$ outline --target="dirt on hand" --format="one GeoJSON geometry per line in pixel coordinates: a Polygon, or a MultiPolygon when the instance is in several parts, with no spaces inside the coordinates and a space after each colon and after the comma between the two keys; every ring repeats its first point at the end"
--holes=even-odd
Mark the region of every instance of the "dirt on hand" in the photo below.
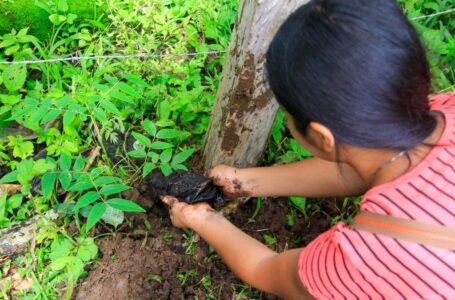
{"type": "Polygon", "coordinates": [[[173,196],[186,203],[191,204],[202,203],[202,202],[210,204],[212,207],[217,208],[224,206],[225,202],[224,196],[219,188],[213,184],[212,180],[209,178],[195,173],[178,170],[167,177],[160,172],[154,172],[145,178],[145,182],[149,184],[149,188],[153,190],[154,198],[167,195],[173,196]]]}

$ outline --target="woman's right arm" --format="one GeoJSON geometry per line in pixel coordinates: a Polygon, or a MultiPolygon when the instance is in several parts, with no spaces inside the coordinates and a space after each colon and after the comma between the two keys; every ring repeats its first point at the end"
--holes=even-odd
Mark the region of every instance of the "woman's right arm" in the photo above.
{"type": "Polygon", "coordinates": [[[367,190],[366,185],[354,169],[347,164],[330,162],[317,158],[313,158],[285,165],[266,167],[250,168],[240,169],[221,165],[214,168],[209,172],[209,176],[214,180],[214,183],[222,187],[227,195],[236,196],[262,196],[266,197],[285,196],[322,197],[353,196],[360,195],[367,190]]]}

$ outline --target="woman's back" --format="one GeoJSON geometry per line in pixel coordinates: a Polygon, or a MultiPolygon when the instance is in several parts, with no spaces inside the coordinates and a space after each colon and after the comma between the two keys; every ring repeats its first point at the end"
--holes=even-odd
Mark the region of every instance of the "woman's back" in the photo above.
{"type": "MultiPolygon", "coordinates": [[[[299,265],[301,280],[314,296],[321,299],[340,298],[365,299],[455,299],[455,253],[452,251],[418,244],[350,228],[341,223],[319,237],[303,251],[299,265]]],[[[442,112],[445,120],[445,129],[438,143],[417,166],[405,174],[390,182],[378,186],[367,192],[361,203],[361,210],[427,223],[455,227],[455,93],[437,96],[430,102],[432,110],[442,112]]]]}

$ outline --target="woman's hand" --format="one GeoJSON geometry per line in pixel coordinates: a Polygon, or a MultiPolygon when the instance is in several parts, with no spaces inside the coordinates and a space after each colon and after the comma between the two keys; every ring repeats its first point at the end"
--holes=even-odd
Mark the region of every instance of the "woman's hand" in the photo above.
{"type": "Polygon", "coordinates": [[[203,224],[210,216],[217,213],[207,204],[202,203],[191,205],[181,202],[177,199],[173,197],[169,196],[165,196],[161,198],[162,202],[169,206],[170,219],[175,227],[182,228],[193,228],[199,224],[203,224]]]}
{"type": "Polygon", "coordinates": [[[211,169],[208,173],[208,177],[212,179],[214,184],[220,187],[225,195],[229,198],[234,198],[244,196],[250,196],[251,192],[249,189],[248,183],[242,176],[241,171],[243,170],[234,167],[223,165],[219,165],[211,169]]]}

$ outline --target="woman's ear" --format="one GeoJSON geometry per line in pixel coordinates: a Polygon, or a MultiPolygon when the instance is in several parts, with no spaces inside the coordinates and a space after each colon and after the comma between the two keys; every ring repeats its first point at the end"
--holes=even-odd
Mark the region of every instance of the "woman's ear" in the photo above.
{"type": "Polygon", "coordinates": [[[330,129],[323,125],[319,123],[315,122],[310,122],[307,133],[309,138],[314,146],[320,151],[327,153],[333,153],[335,149],[335,139],[333,134],[330,129]]]}

